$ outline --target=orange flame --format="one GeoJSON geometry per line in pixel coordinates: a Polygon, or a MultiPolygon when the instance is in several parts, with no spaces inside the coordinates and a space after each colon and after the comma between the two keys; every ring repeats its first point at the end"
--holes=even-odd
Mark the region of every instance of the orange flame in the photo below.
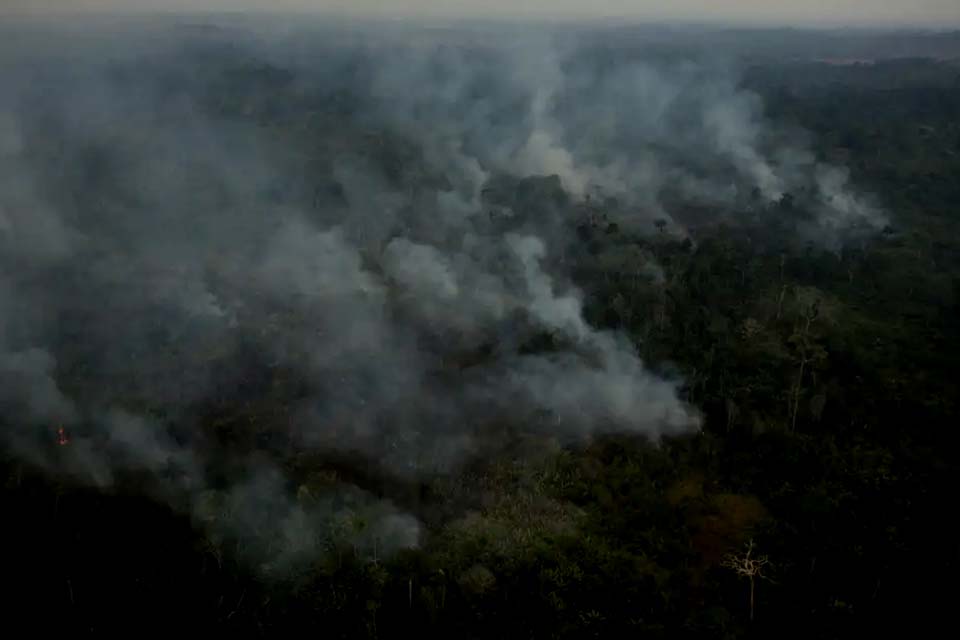
{"type": "Polygon", "coordinates": [[[61,446],[68,444],[70,440],[66,434],[66,430],[62,427],[57,428],[57,444],[61,446]]]}

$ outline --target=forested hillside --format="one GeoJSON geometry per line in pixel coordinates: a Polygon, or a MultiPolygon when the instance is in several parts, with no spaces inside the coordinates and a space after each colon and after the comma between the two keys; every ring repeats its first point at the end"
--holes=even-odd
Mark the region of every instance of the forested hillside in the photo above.
{"type": "Polygon", "coordinates": [[[6,624],[92,635],[170,631],[252,636],[537,638],[704,637],[842,638],[902,629],[914,634],[951,612],[960,536],[950,512],[957,466],[960,330],[960,66],[948,60],[899,59],[849,65],[759,55],[716,63],[698,51],[631,48],[629,54],[594,36],[535,55],[512,43],[456,45],[434,35],[306,37],[289,41],[169,24],[176,36],[134,34],[64,54],[10,36],[0,58],[12,79],[0,110],[0,459],[6,624]]]}

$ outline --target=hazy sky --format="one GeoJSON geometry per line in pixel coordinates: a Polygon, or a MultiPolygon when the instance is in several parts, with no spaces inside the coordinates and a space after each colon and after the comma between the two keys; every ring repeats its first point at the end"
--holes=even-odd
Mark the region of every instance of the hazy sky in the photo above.
{"type": "Polygon", "coordinates": [[[805,25],[919,25],[943,27],[960,26],[960,0],[547,0],[0,0],[0,7],[29,11],[119,9],[142,11],[259,9],[264,10],[328,10],[408,16],[424,14],[441,15],[554,17],[559,18],[598,18],[622,16],[645,20],[668,20],[805,25]]]}

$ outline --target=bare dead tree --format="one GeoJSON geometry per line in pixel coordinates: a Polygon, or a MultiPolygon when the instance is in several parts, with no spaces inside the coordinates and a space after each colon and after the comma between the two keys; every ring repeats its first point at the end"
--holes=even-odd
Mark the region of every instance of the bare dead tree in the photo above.
{"type": "Polygon", "coordinates": [[[727,554],[721,562],[721,566],[731,569],[738,575],[747,579],[749,583],[749,618],[752,623],[754,619],[755,599],[755,584],[758,579],[770,579],[762,573],[769,564],[769,560],[766,555],[754,556],[754,542],[752,538],[746,545],[745,551],[738,554],[734,553],[727,554]]]}
{"type": "Polygon", "coordinates": [[[789,401],[790,421],[790,430],[795,432],[801,396],[803,391],[804,374],[807,366],[823,360],[827,357],[826,351],[814,341],[810,333],[811,325],[820,316],[820,301],[816,300],[803,309],[801,325],[790,338],[789,342],[793,344],[797,351],[796,362],[799,366],[797,378],[792,388],[789,401]]]}
{"type": "Polygon", "coordinates": [[[782,313],[782,309],[787,290],[787,285],[781,285],[780,291],[778,295],[777,304],[776,320],[779,321],[781,317],[782,313]]]}

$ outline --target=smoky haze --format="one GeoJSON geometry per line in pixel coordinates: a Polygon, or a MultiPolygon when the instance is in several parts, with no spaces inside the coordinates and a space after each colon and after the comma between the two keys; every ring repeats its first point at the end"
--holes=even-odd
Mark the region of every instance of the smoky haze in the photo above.
{"type": "MultiPolygon", "coordinates": [[[[256,547],[270,571],[325,548],[346,508],[325,493],[297,492],[305,480],[277,460],[308,453],[360,456],[396,478],[414,479],[447,473],[484,450],[493,434],[519,429],[566,443],[616,431],[657,437],[699,428],[699,413],[684,401],[681,380],[645,366],[627,337],[590,326],[569,267],[586,250],[580,234],[601,207],[606,225],[630,233],[690,233],[674,203],[777,214],[766,206],[798,192],[814,213],[796,228],[805,239],[832,247],[884,227],[888,216],[849,183],[844,168],[816,162],[800,133],[767,120],[758,97],[741,89],[730,66],[697,58],[650,59],[641,51],[613,53],[586,36],[558,42],[545,30],[524,38],[465,32],[454,38],[413,31],[291,29],[282,36],[250,26],[159,22],[65,36],[57,23],[38,23],[5,37],[0,54],[6,85],[0,101],[0,384],[4,448],[40,468],[103,487],[146,477],[155,495],[194,515],[198,526],[285,542],[256,547]],[[57,426],[71,434],[69,447],[55,447],[57,426]],[[224,443],[216,425],[229,424],[238,435],[224,443]]],[[[398,549],[418,544],[418,519],[392,503],[351,486],[351,509],[362,510],[372,526],[352,534],[359,548],[398,549]]],[[[636,256],[637,277],[656,283],[663,276],[653,256],[636,256]]]]}
{"type": "Polygon", "coordinates": [[[706,0],[679,0],[667,4],[653,1],[599,0],[588,5],[570,0],[525,0],[518,2],[496,0],[480,3],[464,0],[416,0],[383,2],[378,0],[277,0],[270,2],[259,0],[205,0],[198,2],[183,0],[7,0],[7,9],[35,12],[117,11],[134,12],[285,11],[334,13],[371,17],[414,17],[583,20],[617,18],[654,21],[671,21],[778,25],[863,26],[923,26],[944,28],[960,26],[960,9],[954,0],[840,0],[799,3],[785,0],[731,0],[720,3],[706,0]]]}

